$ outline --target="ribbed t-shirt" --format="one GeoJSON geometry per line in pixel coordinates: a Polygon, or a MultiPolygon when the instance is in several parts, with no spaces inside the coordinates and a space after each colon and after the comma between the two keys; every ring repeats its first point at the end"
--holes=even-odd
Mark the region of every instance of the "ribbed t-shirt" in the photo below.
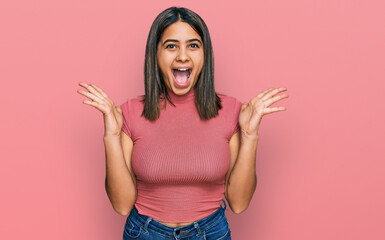
{"type": "Polygon", "coordinates": [[[208,216],[217,210],[224,198],[224,190],[225,176],[228,170],[230,162],[230,154],[229,141],[232,135],[239,130],[238,118],[242,102],[233,97],[217,93],[221,100],[222,106],[217,116],[205,121],[200,119],[195,103],[195,94],[192,88],[187,94],[177,95],[168,89],[168,93],[175,106],[167,102],[166,108],[161,108],[160,117],[153,123],[141,116],[143,105],[140,101],[142,97],[128,98],[121,106],[124,118],[122,131],[132,139],[133,145],[131,160],[132,168],[137,180],[137,197],[135,206],[140,214],[149,216],[156,220],[167,222],[192,222],[208,216]]]}

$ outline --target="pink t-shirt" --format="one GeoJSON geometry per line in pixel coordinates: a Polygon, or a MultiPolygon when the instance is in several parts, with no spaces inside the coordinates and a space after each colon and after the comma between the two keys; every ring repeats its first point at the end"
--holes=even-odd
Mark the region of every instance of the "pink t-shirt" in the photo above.
{"type": "Polygon", "coordinates": [[[241,102],[234,97],[218,94],[222,101],[222,107],[215,118],[205,121],[200,120],[194,101],[195,97],[193,89],[184,95],[180,96],[168,91],[175,107],[168,102],[166,108],[161,109],[160,117],[153,123],[140,116],[144,105],[140,102],[141,97],[129,99],[121,105],[124,121],[122,129],[132,140],[134,145],[131,160],[133,169],[137,182],[137,198],[135,205],[139,213],[151,217],[156,220],[167,222],[192,222],[208,216],[217,210],[224,198],[224,190],[225,176],[229,168],[230,158],[229,140],[233,134],[239,130],[238,118],[241,106],[241,102]]]}

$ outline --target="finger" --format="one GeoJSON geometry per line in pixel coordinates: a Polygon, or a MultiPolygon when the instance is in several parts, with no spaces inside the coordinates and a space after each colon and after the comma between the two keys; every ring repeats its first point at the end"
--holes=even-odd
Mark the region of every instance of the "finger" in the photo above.
{"type": "Polygon", "coordinates": [[[101,89],[95,85],[93,84],[89,84],[96,89],[103,97],[108,98],[109,98],[107,94],[101,89]]]}
{"type": "Polygon", "coordinates": [[[264,115],[267,114],[273,113],[274,112],[286,110],[286,108],[284,107],[275,107],[271,108],[265,108],[264,111],[264,115]]]}
{"type": "Polygon", "coordinates": [[[105,97],[103,96],[92,86],[94,84],[89,84],[83,83],[85,84],[80,85],[84,87],[90,92],[99,98],[102,99],[105,97]]]}
{"type": "Polygon", "coordinates": [[[275,89],[271,91],[266,93],[265,95],[261,97],[262,100],[266,100],[272,96],[278,93],[279,92],[281,92],[287,90],[286,88],[282,87],[280,88],[275,88],[275,89]]]}
{"type": "Polygon", "coordinates": [[[258,94],[257,97],[260,98],[265,94],[270,91],[274,89],[275,88],[270,88],[258,94]]]}
{"type": "Polygon", "coordinates": [[[79,85],[89,90],[89,93],[88,93],[84,91],[78,90],[78,92],[88,97],[94,101],[95,101],[101,104],[106,103],[111,103],[110,99],[108,97],[107,99],[105,98],[97,91],[91,86],[92,84],[83,83],[79,83],[79,85]]]}
{"type": "Polygon", "coordinates": [[[91,99],[92,100],[101,104],[105,103],[106,102],[102,100],[104,99],[101,99],[93,94],[82,90],[78,90],[78,94],[79,93],[91,99]]]}
{"type": "Polygon", "coordinates": [[[275,89],[277,88],[270,88],[260,93],[252,99],[251,99],[250,103],[253,105],[255,105],[257,101],[261,100],[263,97],[264,96],[269,93],[275,89]]]}
{"type": "Polygon", "coordinates": [[[250,103],[253,107],[256,103],[256,102],[260,100],[263,95],[270,91],[274,89],[275,88],[270,88],[260,93],[254,97],[249,101],[249,105],[250,103]]]}
{"type": "Polygon", "coordinates": [[[278,95],[268,99],[264,101],[264,106],[267,107],[280,100],[284,98],[288,98],[288,95],[286,94],[281,94],[283,95],[278,95]]]}
{"type": "Polygon", "coordinates": [[[89,100],[85,100],[84,102],[83,100],[83,103],[91,106],[94,107],[104,113],[106,113],[105,107],[104,106],[106,105],[102,104],[98,103],[99,102],[94,102],[89,100]]]}

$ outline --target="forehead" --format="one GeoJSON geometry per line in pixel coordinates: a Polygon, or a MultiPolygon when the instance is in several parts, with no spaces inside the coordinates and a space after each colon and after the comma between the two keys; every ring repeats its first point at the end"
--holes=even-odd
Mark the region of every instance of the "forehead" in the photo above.
{"type": "Polygon", "coordinates": [[[171,39],[175,39],[181,41],[185,41],[189,39],[196,38],[201,40],[200,36],[188,23],[179,21],[172,24],[165,29],[162,35],[161,41],[162,40],[171,39]]]}

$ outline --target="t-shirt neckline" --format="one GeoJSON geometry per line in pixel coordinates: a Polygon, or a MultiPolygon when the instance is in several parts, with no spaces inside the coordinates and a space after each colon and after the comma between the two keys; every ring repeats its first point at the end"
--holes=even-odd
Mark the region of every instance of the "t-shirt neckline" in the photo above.
{"type": "Polygon", "coordinates": [[[167,94],[168,92],[169,97],[173,103],[184,104],[182,103],[187,103],[193,101],[194,101],[195,97],[195,92],[193,88],[186,93],[182,95],[178,95],[176,94],[171,90],[167,89],[167,94]]]}

